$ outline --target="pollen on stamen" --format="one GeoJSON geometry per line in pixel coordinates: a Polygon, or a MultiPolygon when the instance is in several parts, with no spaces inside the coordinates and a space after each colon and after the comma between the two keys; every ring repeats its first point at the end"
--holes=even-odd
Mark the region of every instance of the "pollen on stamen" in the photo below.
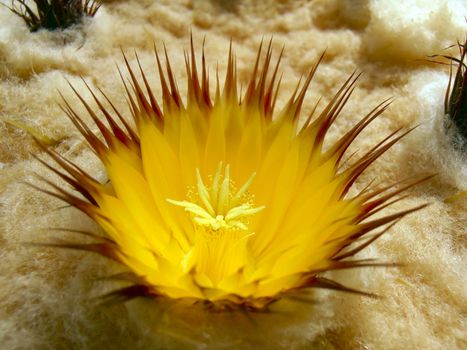
{"type": "Polygon", "coordinates": [[[183,208],[186,212],[190,213],[194,224],[215,231],[223,229],[228,231],[237,230],[248,231],[248,218],[258,213],[263,210],[266,206],[253,207],[253,195],[248,191],[257,173],[253,173],[238,191],[236,191],[235,183],[230,177],[230,164],[226,165],[224,171],[222,162],[220,162],[214,176],[209,176],[210,184],[206,185],[201,176],[199,169],[196,169],[197,188],[188,192],[188,200],[176,200],[168,198],[167,201],[172,204],[183,208]]]}

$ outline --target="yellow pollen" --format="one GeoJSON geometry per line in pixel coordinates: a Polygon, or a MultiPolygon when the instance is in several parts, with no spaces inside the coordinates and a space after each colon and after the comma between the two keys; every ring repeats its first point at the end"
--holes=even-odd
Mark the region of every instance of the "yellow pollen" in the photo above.
{"type": "Polygon", "coordinates": [[[193,222],[198,225],[216,231],[221,229],[230,230],[248,230],[248,218],[264,209],[266,206],[253,207],[251,195],[247,192],[257,173],[253,173],[241,188],[235,193],[233,183],[230,178],[230,164],[226,165],[224,174],[221,161],[210,186],[206,186],[202,179],[199,169],[196,169],[197,187],[197,197],[194,201],[166,199],[170,203],[182,207],[187,212],[191,214],[193,222]]]}

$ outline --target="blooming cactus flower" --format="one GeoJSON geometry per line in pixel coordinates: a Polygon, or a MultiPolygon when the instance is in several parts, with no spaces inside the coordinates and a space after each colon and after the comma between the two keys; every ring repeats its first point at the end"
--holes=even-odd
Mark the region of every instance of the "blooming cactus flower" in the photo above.
{"type": "Polygon", "coordinates": [[[238,307],[261,309],[290,291],[312,287],[320,287],[358,292],[322,276],[325,271],[387,264],[366,259],[348,260],[355,254],[370,244],[400,218],[420,207],[373,219],[373,215],[391,203],[390,199],[418,181],[403,181],[395,190],[392,185],[381,189],[368,188],[356,195],[349,196],[349,190],[362,172],[406,133],[398,130],[386,137],[351,165],[343,164],[344,154],[354,139],[389,106],[388,100],[377,106],[331,146],[324,148],[323,143],[328,131],[351,95],[358,77],[353,73],[319,114],[315,110],[303,121],[301,108],[308,87],[322,58],[313,66],[303,84],[299,84],[281,111],[274,112],[280,84],[278,69],[281,55],[274,66],[270,43],[262,60],[262,44],[244,94],[238,94],[235,59],[230,49],[226,77],[222,88],[217,77],[215,97],[210,96],[210,80],[203,50],[201,68],[197,68],[192,42],[191,53],[186,55],[186,70],[188,77],[187,99],[183,102],[166,52],[165,70],[156,50],[155,54],[162,90],[162,100],[158,101],[138,60],[140,79],[124,55],[130,81],[123,79],[134,124],[127,121],[103,92],[100,98],[89,87],[96,109],[76,92],[102,136],[96,135],[66,100],[63,108],[105,167],[108,183],[101,183],[53,150],[44,148],[59,166],[55,168],[42,161],[79,193],[72,192],[47,180],[54,190],[48,192],[79,209],[99,224],[106,236],[95,235],[97,242],[90,244],[69,243],[62,246],[97,252],[126,266],[129,272],[117,276],[132,281],[133,285],[116,291],[112,294],[130,298],[142,295],[158,298],[188,299],[226,308],[238,307]],[[102,114],[107,124],[98,117],[97,110],[102,114]]]}

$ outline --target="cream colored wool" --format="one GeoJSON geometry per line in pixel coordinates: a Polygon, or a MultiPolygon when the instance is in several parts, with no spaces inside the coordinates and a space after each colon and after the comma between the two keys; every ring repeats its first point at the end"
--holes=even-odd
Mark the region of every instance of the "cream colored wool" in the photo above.
{"type": "MultiPolygon", "coordinates": [[[[0,313],[0,348],[8,350],[31,349],[447,349],[467,349],[466,299],[466,200],[444,203],[445,199],[467,188],[467,160],[452,149],[442,127],[444,93],[448,77],[447,69],[422,61],[427,55],[437,53],[465,35],[467,8],[463,1],[318,0],[314,1],[272,0],[265,1],[245,0],[122,0],[105,2],[95,18],[60,33],[40,32],[31,34],[21,20],[0,6],[0,313]],[[410,198],[387,209],[385,213],[426,203],[430,206],[405,218],[360,256],[405,264],[400,268],[372,268],[334,273],[332,277],[345,284],[379,294],[383,298],[373,299],[336,292],[314,292],[307,296],[315,303],[283,301],[276,306],[277,313],[252,315],[251,321],[241,313],[214,315],[178,306],[169,308],[151,301],[140,300],[109,307],[97,306],[93,298],[117,286],[99,278],[117,271],[118,267],[102,258],[91,254],[28,246],[25,242],[49,242],[58,237],[76,239],[73,235],[46,230],[50,226],[97,230],[96,226],[76,209],[62,208],[64,204],[27,186],[23,182],[40,184],[33,172],[52,177],[30,154],[41,154],[27,134],[4,121],[9,120],[29,125],[55,140],[54,148],[98,178],[106,179],[101,166],[57,105],[59,90],[72,101],[74,107],[82,111],[66,82],[67,78],[86,96],[80,76],[104,90],[126,112],[123,90],[113,62],[122,65],[121,46],[135,62],[132,53],[136,49],[147,72],[154,72],[153,41],[160,47],[165,43],[180,86],[185,84],[183,50],[188,47],[191,30],[198,53],[205,35],[207,62],[212,69],[217,63],[221,72],[225,70],[228,46],[231,37],[237,58],[240,79],[245,84],[260,38],[273,36],[276,56],[284,43],[282,103],[325,48],[327,53],[305,100],[304,112],[309,111],[320,96],[328,100],[354,68],[364,72],[357,90],[331,132],[328,142],[332,142],[378,103],[391,96],[397,98],[392,106],[359,137],[351,149],[360,154],[396,128],[422,124],[368,169],[355,188],[355,192],[373,178],[382,183],[393,182],[407,177],[438,173],[435,179],[410,190],[410,198]]],[[[153,85],[159,90],[156,74],[150,74],[153,85]]]]}

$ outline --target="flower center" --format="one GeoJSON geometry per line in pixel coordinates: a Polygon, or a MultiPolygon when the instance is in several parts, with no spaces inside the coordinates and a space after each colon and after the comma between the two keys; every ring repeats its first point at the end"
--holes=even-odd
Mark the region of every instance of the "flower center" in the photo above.
{"type": "Polygon", "coordinates": [[[197,225],[204,227],[210,230],[217,231],[221,229],[230,230],[241,230],[246,231],[248,228],[248,218],[264,209],[266,206],[253,207],[253,196],[247,191],[255,177],[256,173],[253,173],[241,188],[236,192],[234,182],[230,178],[230,165],[226,164],[224,172],[222,162],[220,162],[216,173],[212,178],[211,183],[207,186],[203,181],[199,169],[196,169],[197,187],[197,194],[188,196],[190,200],[186,200],[180,201],[171,199],[167,199],[168,202],[181,207],[191,214],[193,222],[197,225]]]}

